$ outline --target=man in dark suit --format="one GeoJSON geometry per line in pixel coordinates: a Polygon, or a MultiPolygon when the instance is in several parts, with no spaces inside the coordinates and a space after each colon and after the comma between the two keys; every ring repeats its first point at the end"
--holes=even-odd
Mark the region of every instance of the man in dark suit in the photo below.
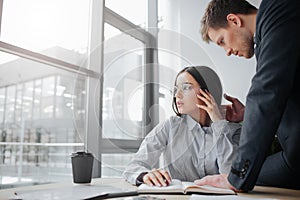
{"type": "MultiPolygon", "coordinates": [[[[252,190],[255,184],[300,189],[300,63],[300,0],[262,0],[259,10],[244,0],[212,0],[209,4],[203,17],[201,30],[203,39],[207,42],[211,41],[224,48],[228,56],[233,54],[247,58],[251,58],[255,52],[257,63],[256,73],[253,78],[251,87],[247,97],[238,156],[233,164],[229,175],[225,174],[211,176],[195,181],[199,185],[207,184],[219,187],[230,188],[237,191],[245,191],[252,190]],[[267,154],[276,133],[283,150],[268,157],[267,154]]],[[[243,107],[238,101],[234,101],[232,105],[235,109],[235,116],[243,116],[243,107]]]]}

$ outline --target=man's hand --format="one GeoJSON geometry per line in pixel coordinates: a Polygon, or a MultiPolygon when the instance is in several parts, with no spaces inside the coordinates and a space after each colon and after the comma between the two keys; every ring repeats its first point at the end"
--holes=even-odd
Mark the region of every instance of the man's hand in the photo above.
{"type": "Polygon", "coordinates": [[[224,98],[232,103],[233,104],[227,105],[226,106],[226,119],[231,122],[235,122],[239,123],[239,122],[243,121],[244,114],[245,108],[245,106],[236,98],[229,96],[226,94],[224,94],[224,98]]]}
{"type": "Polygon", "coordinates": [[[170,176],[168,172],[169,171],[167,171],[163,169],[155,169],[155,168],[153,169],[145,175],[144,174],[143,181],[144,183],[151,186],[160,186],[158,187],[164,186],[168,186],[171,182],[172,181],[170,176]]]}
{"type": "Polygon", "coordinates": [[[226,174],[217,174],[219,175],[215,175],[205,176],[204,178],[197,180],[194,181],[194,183],[201,186],[204,185],[208,185],[220,188],[223,188],[230,189],[236,192],[243,192],[240,190],[238,190],[230,184],[227,178],[229,176],[226,174]]]}

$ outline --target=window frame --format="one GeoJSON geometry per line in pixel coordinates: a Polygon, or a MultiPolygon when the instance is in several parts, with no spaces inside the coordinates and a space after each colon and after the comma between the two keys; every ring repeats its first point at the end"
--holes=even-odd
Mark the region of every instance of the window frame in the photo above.
{"type": "MultiPolygon", "coordinates": [[[[108,8],[104,6],[104,20],[103,24],[107,23],[112,26],[129,35],[145,44],[145,50],[144,54],[145,58],[144,64],[143,77],[144,82],[149,83],[157,83],[157,77],[158,77],[155,73],[159,72],[154,68],[157,67],[157,33],[153,35],[153,32],[147,31],[129,21],[108,8]]],[[[106,139],[101,137],[100,146],[102,147],[100,152],[108,154],[111,153],[129,153],[127,152],[135,153],[138,149],[142,141],[143,140],[134,140],[112,139],[106,139]]],[[[150,108],[158,102],[159,98],[158,93],[159,89],[157,85],[153,84],[145,84],[144,93],[144,107],[147,112],[150,108]]],[[[158,107],[153,110],[152,120],[147,113],[143,112],[143,121],[142,126],[147,128],[143,129],[141,134],[143,138],[156,126],[159,120],[158,107]]],[[[151,13],[151,16],[156,16],[155,18],[148,18],[156,23],[150,22],[157,27],[157,9],[157,0],[148,1],[148,14],[151,13]]]]}
{"type": "MultiPolygon", "coordinates": [[[[151,30],[145,30],[129,21],[111,10],[105,6],[105,0],[91,0],[91,11],[90,18],[88,66],[85,68],[45,55],[4,42],[0,40],[0,51],[54,67],[85,76],[87,80],[86,86],[87,90],[86,101],[86,127],[85,131],[86,139],[86,143],[89,148],[88,150],[94,152],[97,159],[95,159],[93,170],[93,177],[101,177],[101,153],[121,153],[136,152],[140,146],[141,140],[106,139],[102,138],[102,110],[103,88],[96,89],[97,82],[104,83],[101,75],[103,72],[103,46],[101,45],[104,41],[104,23],[107,23],[137,39],[145,44],[145,67],[143,75],[143,80],[147,83],[158,83],[157,54],[157,0],[148,0],[148,27],[155,27],[151,30]],[[95,118],[94,113],[95,108],[99,111],[95,118]],[[94,52],[97,45],[102,46],[94,52]],[[94,98],[90,98],[92,93],[94,98]]],[[[145,84],[144,101],[144,107],[146,111],[151,107],[159,102],[159,87],[154,84],[145,84]]],[[[143,127],[148,127],[141,131],[143,138],[159,122],[159,116],[158,107],[157,110],[153,112],[152,121],[146,113],[143,113],[143,127]]],[[[1,37],[1,32],[3,4],[3,0],[0,0],[0,39],[1,37]]]]}

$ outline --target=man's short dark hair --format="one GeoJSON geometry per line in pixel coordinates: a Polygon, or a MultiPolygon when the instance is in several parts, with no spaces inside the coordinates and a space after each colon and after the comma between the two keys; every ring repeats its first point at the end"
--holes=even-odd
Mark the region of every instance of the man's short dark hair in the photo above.
{"type": "Polygon", "coordinates": [[[211,40],[208,35],[208,28],[212,28],[216,30],[220,28],[225,28],[228,26],[227,19],[227,15],[230,14],[251,14],[257,11],[257,8],[255,7],[245,0],[212,0],[208,5],[206,9],[205,13],[201,21],[201,32],[203,40],[207,42],[208,44],[210,40],[211,40]]]}

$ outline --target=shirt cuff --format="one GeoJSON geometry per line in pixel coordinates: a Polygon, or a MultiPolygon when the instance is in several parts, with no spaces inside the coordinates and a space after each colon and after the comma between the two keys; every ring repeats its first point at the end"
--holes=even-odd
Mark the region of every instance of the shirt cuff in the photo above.
{"type": "Polygon", "coordinates": [[[149,172],[144,172],[140,174],[136,179],[136,186],[138,186],[142,184],[143,182],[144,184],[143,179],[143,177],[149,172]]]}
{"type": "Polygon", "coordinates": [[[218,120],[220,121],[213,122],[211,125],[211,126],[214,131],[215,134],[216,132],[219,136],[223,131],[224,127],[227,126],[228,122],[229,121],[223,120],[218,120]]]}

